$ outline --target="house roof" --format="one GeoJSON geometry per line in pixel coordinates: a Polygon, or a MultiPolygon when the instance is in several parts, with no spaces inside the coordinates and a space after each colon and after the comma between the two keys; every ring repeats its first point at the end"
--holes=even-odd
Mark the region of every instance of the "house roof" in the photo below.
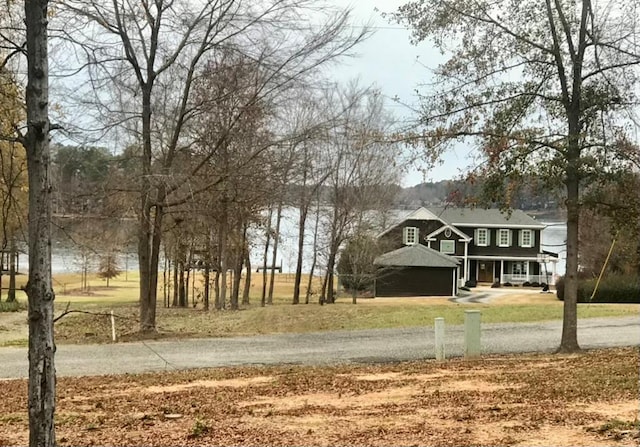
{"type": "Polygon", "coordinates": [[[422,207],[404,216],[381,232],[378,237],[382,236],[401,224],[408,220],[438,220],[444,224],[461,227],[469,226],[495,228],[517,228],[544,229],[546,225],[536,220],[521,210],[512,210],[510,215],[502,212],[498,209],[469,208],[449,207],[432,208],[428,209],[422,207]]]}
{"type": "Polygon", "coordinates": [[[433,213],[448,223],[457,226],[475,226],[498,227],[507,228],[511,227],[543,229],[547,226],[539,222],[521,210],[513,209],[510,214],[504,213],[498,209],[468,208],[433,208],[433,213]]]}
{"type": "Polygon", "coordinates": [[[384,254],[378,257],[374,261],[374,265],[385,266],[429,267],[455,267],[459,264],[458,260],[454,258],[427,247],[421,244],[406,246],[384,254]]]}

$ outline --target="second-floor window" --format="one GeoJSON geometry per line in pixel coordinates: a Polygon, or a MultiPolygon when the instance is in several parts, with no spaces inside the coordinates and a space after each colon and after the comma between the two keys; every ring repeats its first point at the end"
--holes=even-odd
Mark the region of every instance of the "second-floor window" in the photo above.
{"type": "Polygon", "coordinates": [[[476,229],[475,234],[476,246],[489,246],[490,242],[489,237],[489,233],[488,229],[484,228],[478,228],[480,229],[476,229]]]}
{"type": "Polygon", "coordinates": [[[525,230],[520,230],[520,246],[528,248],[533,247],[533,231],[528,229],[523,229],[525,230]]]}
{"type": "Polygon", "coordinates": [[[499,229],[497,234],[498,244],[499,247],[507,247],[511,246],[511,230],[507,229],[499,229]]]}
{"type": "Polygon", "coordinates": [[[415,245],[418,243],[419,229],[416,227],[404,227],[403,230],[403,244],[406,245],[415,245]]]}

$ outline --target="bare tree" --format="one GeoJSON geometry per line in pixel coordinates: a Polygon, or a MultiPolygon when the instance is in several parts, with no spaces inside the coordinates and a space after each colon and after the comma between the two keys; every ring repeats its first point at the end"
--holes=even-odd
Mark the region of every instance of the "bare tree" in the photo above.
{"type": "Polygon", "coordinates": [[[55,350],[53,323],[54,301],[51,272],[51,200],[49,135],[50,127],[48,108],[49,103],[48,36],[48,0],[24,0],[27,65],[26,108],[26,133],[19,138],[27,152],[27,159],[29,183],[29,277],[26,288],[29,304],[29,381],[28,394],[29,416],[29,443],[32,447],[55,446],[55,431],[54,424],[56,380],[54,356],[55,350]]]}
{"type": "Polygon", "coordinates": [[[15,301],[16,297],[15,283],[18,242],[26,239],[25,231],[26,227],[28,203],[26,154],[24,148],[15,138],[15,128],[24,118],[24,107],[21,103],[19,87],[15,81],[13,75],[6,69],[0,67],[0,291],[2,287],[2,273],[5,269],[9,269],[9,286],[7,301],[15,301]]]}
{"type": "Polygon", "coordinates": [[[334,302],[334,272],[338,255],[341,247],[349,235],[366,225],[368,214],[390,205],[389,185],[398,183],[399,169],[395,162],[398,155],[393,146],[383,143],[390,122],[383,112],[383,102],[378,92],[366,89],[360,89],[353,85],[344,92],[340,92],[333,99],[339,110],[345,110],[344,114],[338,116],[334,126],[329,129],[327,153],[331,160],[331,173],[327,179],[328,195],[326,224],[327,238],[327,264],[320,297],[320,304],[334,302]]]}
{"type": "MultiPolygon", "coordinates": [[[[109,3],[87,0],[68,0],[61,3],[77,17],[77,26],[70,25],[75,42],[80,43],[86,55],[86,61],[91,67],[94,102],[102,106],[100,111],[114,122],[132,123],[142,147],[139,208],[138,254],[140,267],[140,330],[154,332],[159,258],[164,214],[170,208],[207,189],[192,191],[184,177],[174,178],[172,173],[177,155],[189,148],[190,142],[184,132],[185,125],[197,114],[197,105],[190,101],[195,80],[209,53],[231,47],[248,54],[266,68],[269,75],[257,88],[258,96],[272,95],[284,86],[300,80],[314,71],[316,67],[346,53],[367,35],[367,30],[355,32],[348,28],[349,12],[315,8],[315,3],[307,0],[273,0],[257,4],[238,0],[204,1],[196,6],[167,1],[132,3],[119,0],[109,3]],[[308,25],[300,21],[300,15],[305,9],[317,11],[325,20],[318,24],[308,25]],[[113,97],[105,101],[101,86],[115,86],[113,97]],[[110,112],[119,104],[125,106],[115,114],[110,112]]],[[[216,137],[214,146],[223,146],[228,132],[233,131],[234,121],[231,128],[216,137]]],[[[204,160],[190,175],[194,175],[206,164],[204,160]]]]}

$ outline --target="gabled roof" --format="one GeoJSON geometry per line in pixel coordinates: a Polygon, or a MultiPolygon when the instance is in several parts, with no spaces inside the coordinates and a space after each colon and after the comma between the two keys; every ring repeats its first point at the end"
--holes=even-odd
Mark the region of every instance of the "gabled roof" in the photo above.
{"type": "Polygon", "coordinates": [[[472,238],[459,230],[454,226],[450,225],[447,224],[434,231],[425,237],[425,241],[433,238],[437,235],[447,230],[448,229],[459,236],[462,240],[466,241],[470,241],[473,239],[472,238]]]}
{"type": "Polygon", "coordinates": [[[404,247],[384,254],[378,257],[374,261],[374,265],[385,266],[429,267],[455,267],[459,264],[458,260],[454,258],[427,247],[421,244],[417,244],[404,247]]]}
{"type": "Polygon", "coordinates": [[[438,220],[443,221],[440,217],[427,209],[423,207],[421,207],[416,210],[412,212],[408,215],[404,217],[404,220],[411,220],[409,219],[418,220],[438,220]]]}
{"type": "Polygon", "coordinates": [[[385,229],[376,236],[380,237],[392,230],[394,228],[398,226],[403,222],[407,220],[421,220],[425,221],[432,220],[440,221],[443,225],[447,223],[438,216],[422,206],[407,215],[402,216],[401,219],[385,229]]]}
{"type": "Polygon", "coordinates": [[[542,229],[547,226],[539,222],[521,210],[513,209],[510,215],[502,212],[498,209],[468,208],[455,208],[445,208],[433,209],[431,210],[443,220],[452,225],[459,226],[483,226],[487,227],[518,228],[529,228],[542,229]]]}

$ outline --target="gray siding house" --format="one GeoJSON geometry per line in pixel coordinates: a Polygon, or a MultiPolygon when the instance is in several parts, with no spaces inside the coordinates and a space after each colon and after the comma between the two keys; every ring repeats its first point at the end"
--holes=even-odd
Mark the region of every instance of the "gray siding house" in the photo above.
{"type": "MultiPolygon", "coordinates": [[[[377,236],[392,250],[376,259],[375,264],[381,266],[388,261],[387,256],[396,253],[396,264],[406,261],[398,251],[404,247],[423,246],[434,252],[458,262],[457,273],[458,284],[492,283],[511,284],[536,283],[547,283],[549,275],[555,272],[557,254],[543,251],[541,247],[542,231],[546,226],[520,210],[504,213],[497,209],[445,208],[418,208],[377,236]],[[552,262],[554,272],[545,272],[543,261],[552,262]]],[[[422,265],[414,259],[406,267],[429,269],[424,271],[424,284],[436,282],[435,268],[442,268],[444,265],[435,265],[435,259],[423,250],[411,252],[416,256],[422,255],[426,258],[422,265]]],[[[426,285],[418,286],[418,274],[414,273],[410,281],[405,281],[406,289],[403,294],[424,295],[429,290],[426,285]]],[[[442,275],[449,276],[448,272],[440,271],[442,275]]],[[[442,291],[438,286],[433,292],[442,291]]],[[[441,293],[428,293],[436,295],[441,293]]]]}

